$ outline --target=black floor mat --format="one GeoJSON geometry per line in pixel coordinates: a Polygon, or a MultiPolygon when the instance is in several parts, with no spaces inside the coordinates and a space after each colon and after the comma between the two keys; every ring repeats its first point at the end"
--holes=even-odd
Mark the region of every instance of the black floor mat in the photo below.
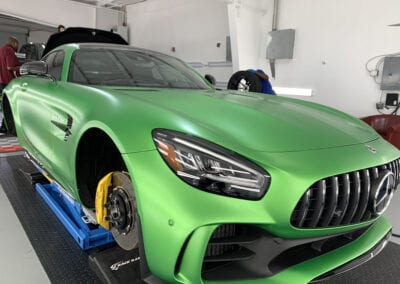
{"type": "Polygon", "coordinates": [[[343,274],[330,278],[330,279],[319,283],[330,284],[360,284],[358,283],[367,284],[389,284],[400,283],[400,245],[391,242],[390,241],[383,251],[376,257],[364,264],[343,274]]]}
{"type": "Polygon", "coordinates": [[[88,265],[88,255],[75,242],[68,232],[34,189],[23,172],[35,172],[35,169],[22,155],[0,158],[0,182],[24,229],[37,255],[49,278],[52,283],[99,283],[100,281],[88,265]]]}

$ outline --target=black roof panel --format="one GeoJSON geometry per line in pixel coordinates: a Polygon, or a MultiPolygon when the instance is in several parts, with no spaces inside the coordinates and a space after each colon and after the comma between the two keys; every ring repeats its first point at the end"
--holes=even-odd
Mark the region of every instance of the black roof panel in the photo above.
{"type": "Polygon", "coordinates": [[[129,45],[119,34],[107,31],[97,29],[77,27],[72,27],[68,28],[63,32],[56,33],[51,35],[48,40],[45,48],[43,52],[43,56],[55,48],[61,45],[69,43],[81,43],[85,42],[108,43],[118,44],[125,45],[129,45]]]}

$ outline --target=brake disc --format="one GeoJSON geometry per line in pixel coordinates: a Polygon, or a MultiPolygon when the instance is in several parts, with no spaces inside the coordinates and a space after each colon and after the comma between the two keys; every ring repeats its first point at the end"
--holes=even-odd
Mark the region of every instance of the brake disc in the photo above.
{"type": "Polygon", "coordinates": [[[134,193],[129,176],[127,174],[120,172],[114,172],[112,178],[112,187],[109,192],[109,197],[106,205],[107,211],[107,218],[110,223],[110,230],[115,240],[119,246],[125,250],[131,250],[137,247],[139,238],[138,231],[138,219],[136,202],[134,193]]]}

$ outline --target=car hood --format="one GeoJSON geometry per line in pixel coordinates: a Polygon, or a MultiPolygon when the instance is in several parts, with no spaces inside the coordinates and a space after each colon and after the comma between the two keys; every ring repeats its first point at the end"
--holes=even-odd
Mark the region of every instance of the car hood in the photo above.
{"type": "Polygon", "coordinates": [[[155,117],[157,122],[151,127],[164,128],[180,131],[206,139],[233,149],[240,147],[245,147],[257,151],[279,152],[286,151],[297,151],[345,146],[363,143],[379,138],[377,133],[360,120],[328,107],[305,101],[261,94],[230,91],[199,90],[195,91],[162,89],[155,89],[151,91],[129,90],[117,90],[128,99],[139,100],[157,108],[156,112],[148,115],[155,117]]]}

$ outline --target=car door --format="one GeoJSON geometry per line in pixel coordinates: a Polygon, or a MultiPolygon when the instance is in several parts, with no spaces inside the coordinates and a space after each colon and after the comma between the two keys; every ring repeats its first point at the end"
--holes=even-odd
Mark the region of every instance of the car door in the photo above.
{"type": "Polygon", "coordinates": [[[66,65],[64,53],[56,53],[53,58],[48,58],[48,72],[57,79],[57,87],[52,90],[53,92],[51,97],[48,101],[46,107],[49,111],[50,116],[49,119],[50,124],[49,139],[49,151],[51,158],[50,162],[52,169],[51,173],[54,177],[60,183],[69,191],[75,189],[72,183],[74,179],[74,167],[73,158],[74,142],[71,138],[73,124],[75,125],[77,121],[77,113],[79,113],[79,92],[76,92],[76,88],[69,83],[61,79],[67,75],[62,72],[69,73],[63,65],[66,65]]]}
{"type": "Polygon", "coordinates": [[[61,77],[61,72],[63,64],[64,55],[64,51],[57,51],[48,54],[43,60],[48,64],[48,73],[54,78],[42,76],[26,76],[21,79],[19,98],[17,102],[21,123],[21,127],[25,141],[29,148],[31,153],[49,169],[53,168],[53,161],[55,157],[53,150],[51,139],[53,132],[52,116],[54,115],[53,106],[57,100],[56,96],[59,86],[57,82],[61,77]]]}
{"type": "Polygon", "coordinates": [[[52,89],[51,97],[46,103],[46,107],[49,111],[49,119],[50,125],[48,141],[46,142],[48,146],[47,152],[51,159],[49,162],[51,165],[51,172],[55,178],[65,186],[69,187],[68,179],[67,175],[70,173],[69,163],[71,156],[71,147],[70,143],[66,143],[68,140],[73,121],[72,117],[69,113],[69,109],[67,105],[65,96],[68,91],[68,87],[61,79],[65,56],[63,51],[51,53],[45,57],[45,60],[48,65],[48,73],[56,79],[56,87],[52,89]]]}

